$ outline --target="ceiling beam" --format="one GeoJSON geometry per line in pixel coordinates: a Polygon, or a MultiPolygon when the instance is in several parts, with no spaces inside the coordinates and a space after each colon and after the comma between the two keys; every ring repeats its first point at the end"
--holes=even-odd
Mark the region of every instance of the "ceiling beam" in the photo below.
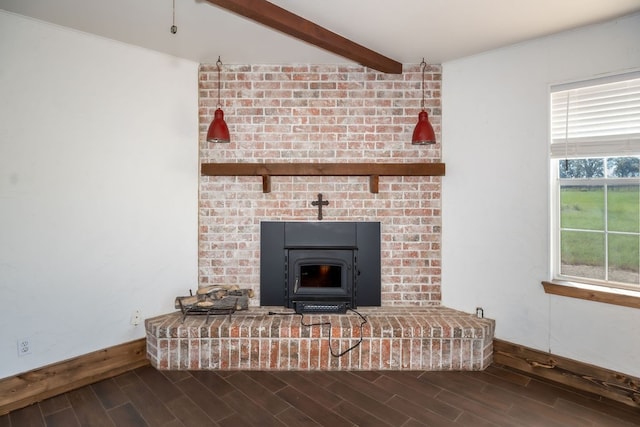
{"type": "Polygon", "coordinates": [[[208,2],[265,25],[279,31],[356,62],[364,66],[387,73],[402,74],[402,64],[352,41],[288,11],[265,0],[207,0],[208,2]]]}

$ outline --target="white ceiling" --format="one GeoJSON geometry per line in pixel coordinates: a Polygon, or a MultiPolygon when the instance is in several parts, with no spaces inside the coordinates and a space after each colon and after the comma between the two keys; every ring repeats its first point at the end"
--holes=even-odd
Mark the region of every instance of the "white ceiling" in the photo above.
{"type": "MultiPolygon", "coordinates": [[[[275,4],[366,47],[402,63],[419,63],[423,57],[430,63],[440,63],[557,32],[611,19],[640,11],[640,0],[270,0],[275,4]]],[[[0,8],[16,13],[203,63],[214,63],[219,55],[226,64],[255,64],[346,63],[350,61],[234,14],[202,0],[0,0],[0,8]],[[173,1],[178,34],[171,34],[173,1]]]]}

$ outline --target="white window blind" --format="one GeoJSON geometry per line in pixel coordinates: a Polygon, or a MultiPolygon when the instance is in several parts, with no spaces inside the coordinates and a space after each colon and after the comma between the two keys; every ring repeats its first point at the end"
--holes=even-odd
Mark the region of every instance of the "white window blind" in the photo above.
{"type": "Polygon", "coordinates": [[[564,85],[551,87],[551,154],[553,158],[598,156],[609,155],[623,156],[640,154],[640,71],[602,80],[582,82],[578,85],[564,85]]]}

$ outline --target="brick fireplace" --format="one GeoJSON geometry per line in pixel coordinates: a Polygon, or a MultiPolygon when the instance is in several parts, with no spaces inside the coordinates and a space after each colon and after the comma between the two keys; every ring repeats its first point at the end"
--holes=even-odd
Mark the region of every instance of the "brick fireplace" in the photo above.
{"type": "MultiPolygon", "coordinates": [[[[155,366],[166,369],[483,369],[490,362],[494,322],[440,306],[441,180],[440,176],[379,176],[378,192],[371,192],[368,176],[271,176],[268,193],[260,176],[201,176],[199,192],[199,286],[234,284],[254,291],[249,310],[206,322],[198,315],[183,321],[178,313],[147,320],[148,356],[155,366]],[[364,344],[348,360],[323,361],[329,341],[326,331],[303,328],[294,324],[299,319],[268,315],[272,307],[260,307],[260,228],[263,221],[318,222],[318,208],[311,204],[320,192],[324,196],[323,221],[380,223],[381,307],[366,307],[368,322],[363,328],[364,344]]],[[[223,65],[221,99],[231,136],[231,144],[206,143],[206,131],[217,105],[217,66],[201,65],[199,76],[200,98],[200,163],[339,163],[348,169],[350,163],[439,163],[441,155],[440,65],[426,67],[426,106],[438,143],[427,146],[411,146],[411,135],[420,110],[422,73],[418,64],[405,66],[402,75],[383,74],[357,65],[223,65]]],[[[332,322],[333,337],[346,347],[357,338],[357,317],[349,314],[318,317],[332,322]]]]}
{"type": "MultiPolygon", "coordinates": [[[[213,65],[202,65],[200,75],[200,162],[254,163],[258,162],[339,163],[371,163],[440,162],[440,66],[428,66],[426,74],[426,105],[439,142],[432,146],[412,146],[410,140],[421,107],[421,71],[419,65],[405,65],[405,72],[399,75],[385,74],[355,65],[289,66],[267,65],[224,65],[221,73],[223,107],[231,135],[231,144],[205,143],[205,135],[217,104],[217,68],[213,65]]],[[[369,192],[369,177],[312,176],[308,177],[272,177],[271,193],[263,193],[261,178],[241,176],[236,177],[202,176],[200,186],[200,229],[199,268],[200,286],[229,283],[252,287],[256,293],[255,305],[259,299],[260,221],[317,221],[317,208],[310,204],[320,192],[329,204],[323,207],[324,221],[380,221],[382,230],[382,303],[386,306],[438,306],[441,299],[440,267],[441,177],[380,177],[378,194],[369,192]]]]}

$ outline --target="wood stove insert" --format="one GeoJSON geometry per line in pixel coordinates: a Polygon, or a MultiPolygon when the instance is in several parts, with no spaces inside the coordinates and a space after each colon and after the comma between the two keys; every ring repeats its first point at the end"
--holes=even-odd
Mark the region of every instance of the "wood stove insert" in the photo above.
{"type": "Polygon", "coordinates": [[[282,306],[295,309],[298,313],[307,312],[340,313],[359,306],[381,306],[380,222],[261,222],[260,302],[262,306],[282,306]]]}

